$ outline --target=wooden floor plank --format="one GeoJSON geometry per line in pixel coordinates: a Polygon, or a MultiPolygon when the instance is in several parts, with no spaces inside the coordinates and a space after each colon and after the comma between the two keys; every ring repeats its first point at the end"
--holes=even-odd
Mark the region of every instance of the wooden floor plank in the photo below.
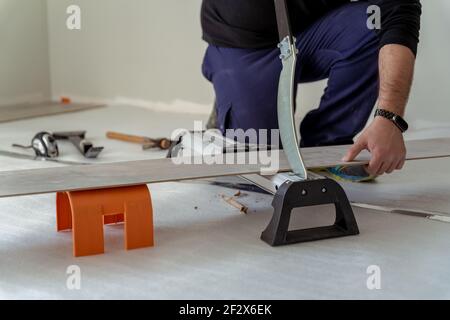
{"type": "Polygon", "coordinates": [[[68,104],[64,104],[53,102],[42,102],[44,103],[28,104],[14,105],[8,106],[4,106],[0,107],[0,123],[33,118],[44,116],[60,114],[64,113],[81,111],[88,110],[95,108],[103,107],[103,105],[95,104],[78,104],[74,103],[68,104]]]}
{"type": "MultiPolygon", "coordinates": [[[[170,159],[151,160],[92,165],[86,166],[74,166],[2,172],[0,174],[0,198],[25,195],[51,193],[61,191],[90,190],[95,189],[174,181],[198,179],[222,176],[229,176],[260,173],[262,168],[268,166],[261,164],[228,165],[218,164],[211,165],[203,164],[186,164],[180,165],[176,164],[170,159]]],[[[407,142],[408,160],[414,160],[432,158],[450,157],[450,138],[443,139],[421,140],[407,142]]],[[[344,164],[340,160],[348,149],[348,146],[336,146],[330,147],[306,148],[302,150],[306,166],[311,169],[334,166],[344,164]]],[[[283,152],[279,158],[279,172],[289,171],[289,166],[283,152]]],[[[363,153],[354,164],[368,163],[369,153],[363,153]]]]}

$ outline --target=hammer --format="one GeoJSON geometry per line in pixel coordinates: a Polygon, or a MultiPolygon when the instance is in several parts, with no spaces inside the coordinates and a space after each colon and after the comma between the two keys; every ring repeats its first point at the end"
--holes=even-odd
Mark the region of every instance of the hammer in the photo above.
{"type": "Polygon", "coordinates": [[[167,150],[172,146],[172,141],[166,138],[161,138],[153,139],[148,137],[131,135],[121,133],[113,132],[107,132],[106,136],[111,139],[139,144],[143,145],[143,150],[151,149],[154,148],[158,148],[162,150],[167,150]]]}

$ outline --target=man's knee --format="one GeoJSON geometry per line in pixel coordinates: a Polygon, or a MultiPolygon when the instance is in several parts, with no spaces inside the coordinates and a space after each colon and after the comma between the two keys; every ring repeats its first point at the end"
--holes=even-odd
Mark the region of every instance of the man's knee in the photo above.
{"type": "Polygon", "coordinates": [[[281,68],[280,62],[267,56],[271,52],[254,50],[250,51],[222,48],[214,48],[207,53],[205,65],[212,70],[207,70],[206,74],[210,74],[215,90],[217,102],[217,120],[221,130],[232,128],[240,128],[244,129],[253,128],[272,128],[276,123],[276,104],[278,79],[281,68]]]}
{"type": "Polygon", "coordinates": [[[268,129],[276,127],[277,85],[277,80],[267,81],[261,81],[262,79],[257,76],[246,73],[241,70],[237,70],[231,73],[229,69],[226,76],[221,80],[215,81],[214,85],[217,101],[218,121],[221,130],[228,129],[242,129],[246,130],[250,128],[261,129],[268,129]]]}
{"type": "Polygon", "coordinates": [[[342,51],[351,54],[360,53],[364,51],[375,54],[378,51],[379,39],[375,29],[369,28],[368,23],[369,17],[368,13],[369,3],[365,2],[355,2],[343,6],[336,11],[333,17],[333,25],[338,29],[337,31],[340,35],[339,40],[342,47],[342,51]]]}

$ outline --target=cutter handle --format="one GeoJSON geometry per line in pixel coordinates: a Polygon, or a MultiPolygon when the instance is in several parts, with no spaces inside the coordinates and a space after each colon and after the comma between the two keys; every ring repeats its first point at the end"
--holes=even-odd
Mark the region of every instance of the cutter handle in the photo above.
{"type": "Polygon", "coordinates": [[[287,37],[291,38],[293,37],[292,33],[290,20],[288,8],[286,0],[274,0],[278,28],[279,38],[280,36],[280,41],[284,40],[287,37]]]}

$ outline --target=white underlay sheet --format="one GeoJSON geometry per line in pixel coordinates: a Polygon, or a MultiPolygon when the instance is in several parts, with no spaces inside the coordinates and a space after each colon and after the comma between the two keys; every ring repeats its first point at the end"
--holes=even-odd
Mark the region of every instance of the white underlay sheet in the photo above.
{"type": "MultiPolygon", "coordinates": [[[[123,226],[119,225],[105,227],[106,254],[92,257],[72,258],[72,240],[70,232],[57,233],[55,225],[55,195],[43,195],[0,200],[0,298],[63,299],[109,298],[198,299],[360,298],[450,298],[450,224],[414,217],[378,212],[368,209],[354,208],[361,232],[360,236],[308,243],[272,249],[258,238],[270,219],[272,196],[246,192],[239,200],[250,208],[248,215],[243,215],[221,199],[220,194],[233,195],[233,190],[202,184],[185,182],[150,185],[154,208],[156,247],[127,252],[123,250],[123,226]],[[366,269],[371,265],[379,266],[382,273],[382,290],[368,290],[366,269]],[[81,290],[69,290],[66,285],[67,277],[66,270],[71,264],[81,267],[81,290]]],[[[12,142],[25,143],[38,131],[87,130],[88,136],[95,144],[107,147],[99,161],[113,161],[162,157],[164,152],[142,152],[139,146],[105,139],[103,134],[109,130],[153,136],[167,136],[174,128],[185,127],[190,130],[198,116],[167,114],[123,106],[115,106],[91,111],[29,120],[0,125],[0,149],[14,150],[8,147],[12,142]]],[[[367,185],[371,192],[369,196],[360,189],[351,192],[351,198],[405,206],[400,197],[406,197],[408,206],[435,211],[449,211],[444,198],[450,189],[450,176],[445,171],[446,163],[439,160],[424,168],[419,162],[409,165],[403,173],[380,179],[376,185],[367,185]],[[413,184],[415,171],[419,181],[413,184]]],[[[332,223],[332,208],[318,207],[307,210],[303,209],[293,215],[292,229],[332,223]]],[[[56,165],[55,164],[11,159],[0,156],[0,170],[7,170],[56,165]]],[[[70,144],[60,144],[66,160],[85,161],[70,144]]]]}

